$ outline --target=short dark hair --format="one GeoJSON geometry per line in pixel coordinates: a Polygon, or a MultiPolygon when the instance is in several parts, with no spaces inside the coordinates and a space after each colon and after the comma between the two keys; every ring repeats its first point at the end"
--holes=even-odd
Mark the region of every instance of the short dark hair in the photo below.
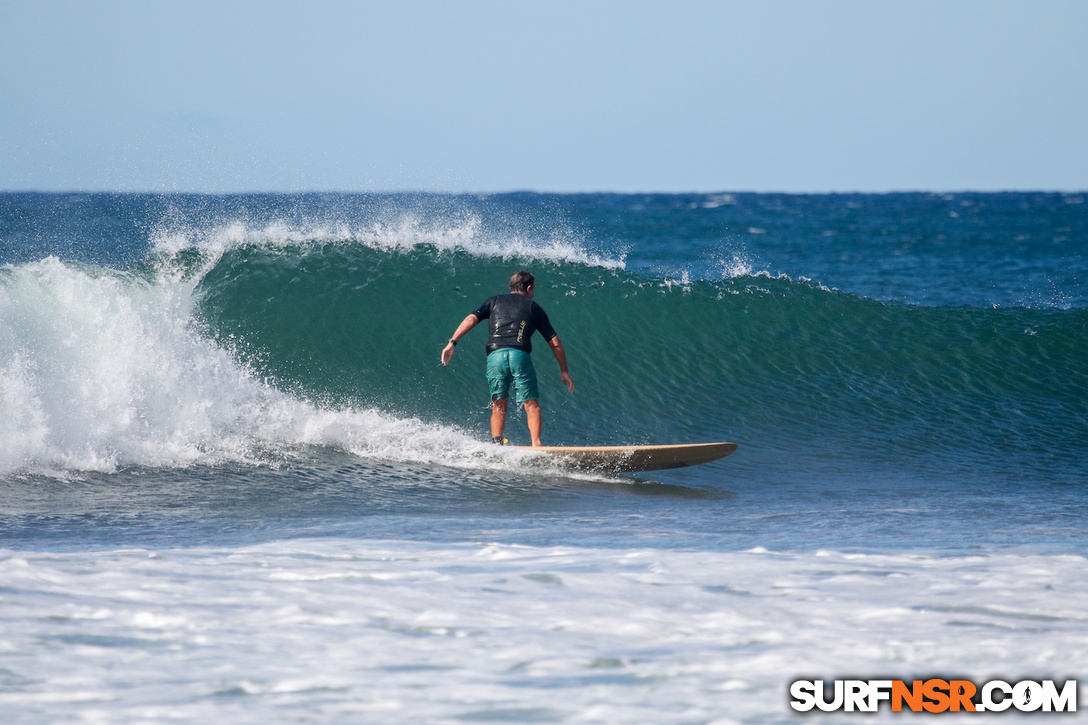
{"type": "Polygon", "coordinates": [[[526,292],[530,286],[534,286],[535,280],[533,275],[527,271],[523,270],[519,270],[511,276],[509,286],[511,293],[526,292]]]}

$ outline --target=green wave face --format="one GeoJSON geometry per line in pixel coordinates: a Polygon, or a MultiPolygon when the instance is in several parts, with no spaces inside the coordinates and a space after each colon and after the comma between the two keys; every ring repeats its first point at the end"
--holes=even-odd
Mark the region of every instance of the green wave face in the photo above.
{"type": "Polygon", "coordinates": [[[336,404],[372,406],[394,414],[485,430],[487,396],[483,376],[484,328],[479,326],[462,342],[449,369],[438,365],[438,353],[458,323],[488,295],[505,291],[510,273],[524,266],[538,277],[537,301],[547,310],[565,345],[578,390],[572,396],[560,387],[556,365],[543,344],[534,352],[552,442],[572,444],[742,439],[773,449],[810,449],[831,438],[857,455],[880,459],[935,455],[942,451],[969,450],[982,461],[1019,452],[1024,458],[1084,445],[1088,389],[1077,353],[1088,348],[1088,315],[1082,310],[908,306],[871,300],[782,276],[748,274],[717,281],[672,282],[587,262],[490,255],[423,244],[404,249],[383,249],[365,245],[320,243],[230,249],[200,283],[200,319],[214,338],[285,391],[336,404]]]}

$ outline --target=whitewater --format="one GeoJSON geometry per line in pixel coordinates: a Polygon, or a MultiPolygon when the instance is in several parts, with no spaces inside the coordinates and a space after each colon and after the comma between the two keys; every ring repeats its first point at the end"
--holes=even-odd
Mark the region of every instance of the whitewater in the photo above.
{"type": "MultiPolygon", "coordinates": [[[[846,678],[1075,679],[1085,671],[1088,562],[1085,558],[1088,350],[1088,212],[1080,194],[708,195],[526,195],[0,195],[0,695],[6,722],[598,722],[763,723],[856,720],[858,713],[800,715],[788,705],[793,680],[846,678]],[[633,476],[589,475],[488,440],[482,337],[465,339],[451,368],[438,365],[438,353],[456,324],[522,266],[537,274],[540,301],[566,344],[577,393],[563,391],[553,361],[538,357],[547,444],[598,444],[736,440],[738,452],[708,466],[633,476]]],[[[526,438],[523,415],[509,422],[512,443],[526,438]]]]}

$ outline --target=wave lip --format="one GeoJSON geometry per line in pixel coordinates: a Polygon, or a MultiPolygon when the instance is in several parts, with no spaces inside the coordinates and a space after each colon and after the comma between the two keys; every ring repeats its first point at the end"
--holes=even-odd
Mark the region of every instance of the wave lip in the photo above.
{"type": "Polygon", "coordinates": [[[611,256],[590,252],[568,234],[550,232],[540,236],[521,232],[509,233],[487,230],[478,217],[470,215],[436,224],[407,213],[391,221],[375,221],[365,225],[354,225],[342,222],[326,224],[295,224],[279,220],[260,226],[238,221],[206,229],[160,228],[151,238],[152,249],[158,256],[173,257],[190,250],[195,250],[216,259],[228,251],[250,247],[274,250],[304,250],[324,245],[359,246],[381,252],[409,252],[424,248],[441,252],[463,252],[479,258],[511,260],[516,259],[557,264],[570,263],[607,269],[625,269],[625,255],[611,256]]]}

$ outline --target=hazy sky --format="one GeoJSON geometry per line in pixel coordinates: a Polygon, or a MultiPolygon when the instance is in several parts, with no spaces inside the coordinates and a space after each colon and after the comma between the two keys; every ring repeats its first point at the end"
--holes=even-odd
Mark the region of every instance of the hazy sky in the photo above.
{"type": "Polygon", "coordinates": [[[567,191],[822,191],[1088,189],[1088,2],[1081,0],[843,0],[659,1],[333,2],[0,0],[0,190],[296,191],[300,190],[567,191]]]}

